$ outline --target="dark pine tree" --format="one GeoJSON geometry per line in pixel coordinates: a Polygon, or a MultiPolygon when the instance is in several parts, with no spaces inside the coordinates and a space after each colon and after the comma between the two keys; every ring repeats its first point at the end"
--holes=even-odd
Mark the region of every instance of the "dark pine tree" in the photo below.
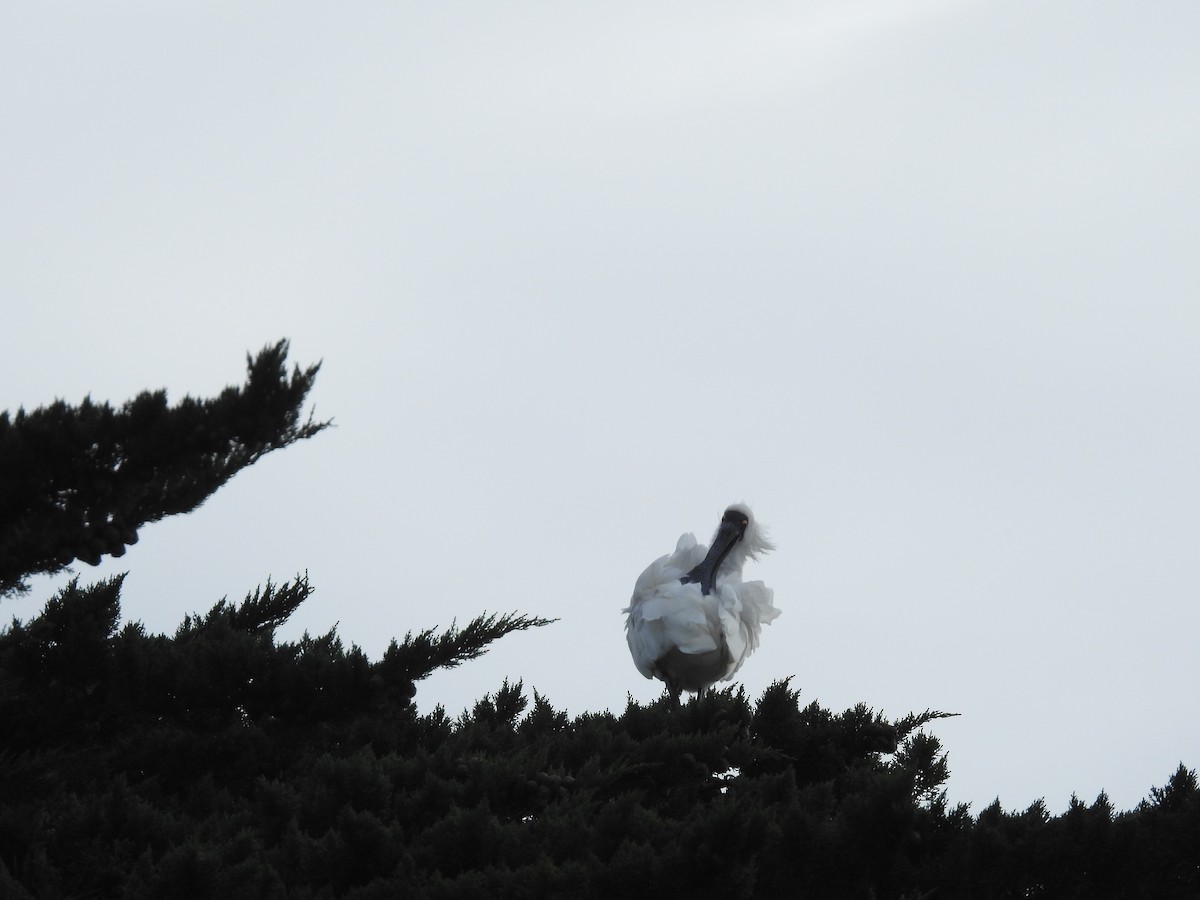
{"type": "MultiPolygon", "coordinates": [[[[1117,814],[1105,795],[1052,817],[1041,802],[1012,813],[995,803],[977,814],[947,803],[948,756],[926,727],[946,714],[928,711],[890,721],[864,704],[834,714],[781,681],[753,700],[734,687],[677,706],[666,699],[571,717],[537,692],[508,681],[454,718],[439,706],[421,715],[412,703],[417,683],[438,668],[463,664],[509,633],[548,623],[522,614],[482,615],[461,628],[407,634],[374,662],[331,632],[280,643],[275,633],[312,591],[305,577],[264,586],[184,620],[170,637],[120,620],[120,577],[86,585],[71,581],[33,618],[0,631],[0,898],[446,898],[634,897],[741,898],[1200,898],[1200,791],[1194,771],[1182,766],[1138,808],[1117,814]]],[[[4,418],[0,448],[5,476],[0,534],[7,590],[22,588],[27,577],[120,548],[138,525],[193,508],[242,466],[325,426],[299,416],[316,367],[286,375],[281,343],[251,360],[249,384],[212,400],[169,406],[161,395],[144,395],[118,411],[88,403],[4,418]]]]}
{"type": "Polygon", "coordinates": [[[0,596],[26,590],[30,575],[58,573],[77,559],[95,566],[104,555],[121,556],[138,538],[138,528],[168,516],[191,511],[239,471],[265,454],[316,434],[330,424],[302,417],[302,408],[320,365],[286,372],[287,341],[281,341],[248,360],[248,379],[242,387],[229,387],[216,398],[199,401],[188,396],[172,407],[164,391],[144,392],[118,409],[86,398],[78,407],[59,401],[31,412],[0,413],[0,546],[0,596]]]}

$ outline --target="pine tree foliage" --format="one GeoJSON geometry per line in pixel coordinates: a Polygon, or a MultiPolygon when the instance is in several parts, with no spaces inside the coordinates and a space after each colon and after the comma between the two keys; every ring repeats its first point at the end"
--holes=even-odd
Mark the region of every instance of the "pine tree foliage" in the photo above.
{"type": "MultiPolygon", "coordinates": [[[[1105,794],[1052,817],[1042,802],[1009,813],[997,801],[977,814],[947,803],[948,755],[929,727],[948,714],[929,710],[891,720],[864,704],[833,713],[782,680],[753,700],[735,686],[677,706],[667,698],[613,712],[570,714],[519,681],[505,682],[454,718],[439,705],[422,715],[413,704],[418,680],[476,658],[500,637],[550,623],[518,613],[481,615],[464,626],[406,634],[375,661],[331,631],[280,642],[276,632],[312,592],[305,575],[186,617],[169,637],[120,620],[121,577],[63,587],[33,619],[0,630],[0,897],[177,898],[427,898],[654,897],[723,898],[1197,898],[1200,891],[1200,785],[1183,764],[1136,809],[1117,813],[1105,794]]],[[[162,394],[144,394],[118,411],[86,402],[0,420],[0,588],[18,590],[28,576],[123,548],[138,525],[193,508],[243,465],[326,426],[298,416],[316,367],[286,377],[283,342],[252,359],[247,386],[169,409],[162,394]]]]}
{"type": "Polygon", "coordinates": [[[518,681],[505,683],[456,717],[414,708],[415,680],[478,654],[502,635],[547,623],[530,617],[483,615],[462,628],[406,635],[375,662],[331,632],[280,643],[274,633],[311,591],[303,576],[187,617],[172,636],[148,634],[138,623],[120,623],[120,578],[65,587],[29,622],[14,622],[0,640],[0,896],[415,898],[656,895],[710,897],[1191,897],[1199,887],[1200,792],[1194,772],[1182,766],[1137,809],[1117,814],[1104,795],[1051,817],[1042,803],[1008,813],[997,802],[977,815],[946,803],[947,754],[927,727],[945,714],[928,711],[892,721],[863,704],[837,714],[808,701],[785,680],[753,700],[736,686],[675,707],[668,699],[573,717],[518,681]]]}
{"type": "Polygon", "coordinates": [[[60,572],[77,559],[96,566],[104,555],[121,556],[138,538],[138,528],[168,516],[191,511],[239,471],[271,451],[315,435],[330,424],[302,418],[302,407],[320,366],[286,372],[287,341],[281,341],[248,359],[248,379],[242,387],[229,387],[214,399],[199,400],[188,397],[171,407],[164,391],[144,392],[118,409],[86,398],[78,407],[59,401],[31,412],[0,413],[0,564],[0,596],[25,591],[30,575],[60,572]]]}
{"type": "Polygon", "coordinates": [[[392,640],[384,656],[384,665],[401,672],[414,681],[422,679],[438,669],[456,667],[483,654],[491,642],[509,633],[547,625],[557,621],[523,615],[514,612],[505,614],[483,614],[460,630],[455,623],[439,635],[436,629],[428,629],[417,634],[407,633],[401,645],[392,640]]]}

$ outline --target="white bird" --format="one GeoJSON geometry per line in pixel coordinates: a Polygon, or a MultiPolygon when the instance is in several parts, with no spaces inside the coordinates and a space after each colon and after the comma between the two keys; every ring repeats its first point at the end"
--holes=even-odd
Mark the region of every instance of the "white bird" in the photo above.
{"type": "Polygon", "coordinates": [[[760,581],[742,582],[742,571],[745,561],[775,548],[746,505],[737,503],[726,510],[709,549],[698,543],[691,532],[680,536],[674,553],[658,558],[638,577],[629,606],[625,609],[627,640],[635,665],[645,678],[659,678],[676,701],[683,690],[700,694],[717,681],[731,679],[758,645],[762,625],[771,622],[781,614],[773,605],[773,591],[760,581]]]}

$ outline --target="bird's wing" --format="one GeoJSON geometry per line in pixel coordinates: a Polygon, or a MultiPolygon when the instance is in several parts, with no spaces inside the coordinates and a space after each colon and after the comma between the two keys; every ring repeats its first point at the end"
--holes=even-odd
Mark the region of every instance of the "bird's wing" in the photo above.
{"type": "Polygon", "coordinates": [[[773,590],[760,581],[721,584],[717,593],[719,614],[722,632],[730,651],[732,667],[723,680],[731,679],[746,659],[759,645],[762,625],[770,623],[782,613],[773,606],[773,590]]]}
{"type": "Polygon", "coordinates": [[[635,585],[631,607],[637,602],[640,596],[649,596],[658,585],[676,582],[696,565],[703,560],[708,550],[704,545],[698,544],[693,534],[687,532],[679,538],[675,551],[659,558],[649,565],[639,577],[635,585]]]}
{"type": "Polygon", "coordinates": [[[715,604],[701,592],[699,586],[694,584],[684,585],[676,581],[657,586],[652,595],[645,599],[640,609],[642,621],[661,634],[666,651],[675,648],[685,653],[703,653],[718,647],[715,604]]]}
{"type": "Polygon", "coordinates": [[[655,677],[657,662],[673,650],[689,654],[701,654],[718,649],[721,633],[712,596],[704,596],[696,584],[683,585],[677,582],[669,582],[658,586],[631,609],[627,623],[627,639],[634,662],[640,672],[647,678],[655,677]]]}
{"type": "Polygon", "coordinates": [[[705,558],[708,548],[698,543],[692,533],[680,536],[674,553],[663,556],[651,563],[637,580],[627,613],[627,639],[636,667],[646,678],[654,677],[654,663],[675,648],[687,653],[703,653],[717,648],[718,626],[714,598],[703,596],[698,584],[683,585],[679,579],[705,558]]]}

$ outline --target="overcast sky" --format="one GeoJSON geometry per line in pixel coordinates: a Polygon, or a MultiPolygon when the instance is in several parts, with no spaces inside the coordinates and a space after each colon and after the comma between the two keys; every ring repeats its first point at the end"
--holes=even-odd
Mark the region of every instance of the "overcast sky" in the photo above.
{"type": "MultiPolygon", "coordinates": [[[[196,513],[145,529],[137,547],[82,577],[127,571],[124,615],[171,633],[184,614],[307,570],[317,591],[280,636],[338,631],[376,659],[395,635],[509,609],[561,619],[553,626],[504,639],[483,659],[421,684],[418,706],[459,712],[508,676],[577,715],[659,695],[630,662],[620,612],[640,571],[688,530],[707,542],[727,503],[748,500],[780,548],[745,574],[768,581],[782,614],[738,676],[753,696],[780,677],[835,711],[861,701],[894,717],[929,707],[962,714],[935,725],[951,756],[950,800],[1022,808],[1042,796],[1053,811],[1105,789],[1119,808],[1132,807],[1181,762],[1200,767],[1200,657],[1200,113],[1200,6],[1194,0],[673,3],[121,2],[0,6],[0,335],[0,410],[92,396],[120,403],[146,387],[205,397],[243,379],[245,353],[287,336],[295,363],[325,361],[312,399],[338,427],[247,469],[196,513]]],[[[62,582],[39,579],[30,598],[3,602],[0,617],[31,617],[62,582]]]]}

